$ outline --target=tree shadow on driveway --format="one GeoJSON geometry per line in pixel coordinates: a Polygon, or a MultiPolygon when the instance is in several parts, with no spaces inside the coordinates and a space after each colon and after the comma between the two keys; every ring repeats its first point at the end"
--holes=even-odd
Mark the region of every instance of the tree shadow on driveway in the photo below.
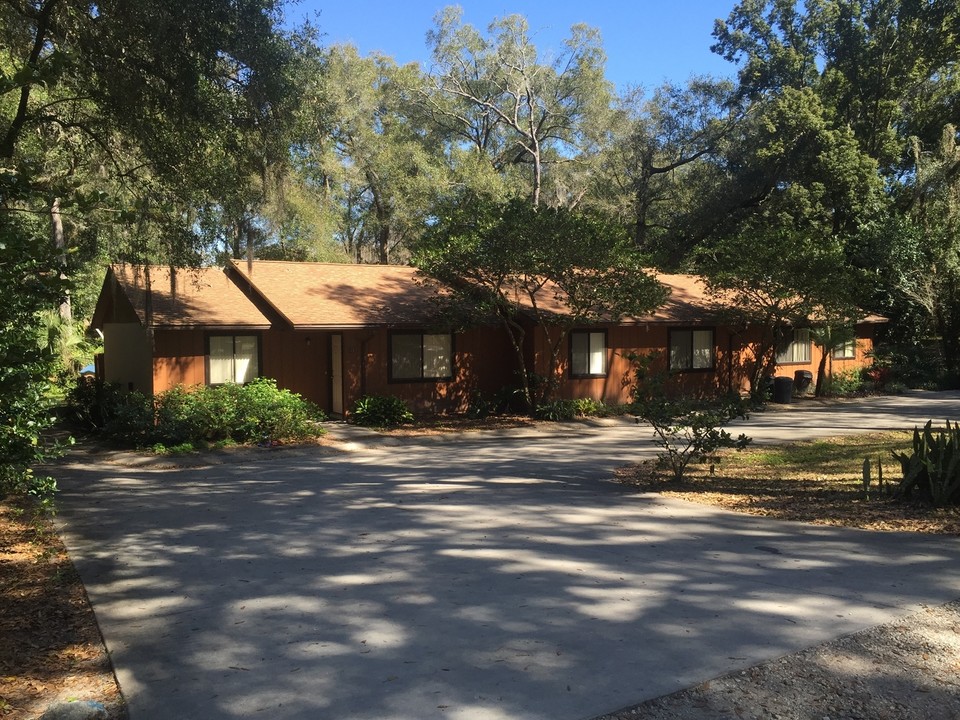
{"type": "Polygon", "coordinates": [[[605,480],[624,442],[586,437],[578,440],[429,443],[353,453],[240,453],[229,463],[201,468],[133,469],[83,462],[59,467],[63,535],[90,594],[133,718],[316,718],[477,719],[590,717],[904,614],[923,603],[942,603],[960,596],[960,540],[817,527],[757,518],[631,492],[605,480]]]}

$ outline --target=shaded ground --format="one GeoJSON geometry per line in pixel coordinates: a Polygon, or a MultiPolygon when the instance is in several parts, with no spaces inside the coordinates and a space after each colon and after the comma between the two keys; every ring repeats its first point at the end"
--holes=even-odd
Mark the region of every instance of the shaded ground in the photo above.
{"type": "Polygon", "coordinates": [[[47,519],[34,517],[31,510],[5,501],[0,504],[0,716],[6,720],[39,717],[52,703],[76,700],[96,700],[107,706],[111,720],[124,720],[127,714],[87,596],[62,543],[47,519]]]}
{"type": "MultiPolygon", "coordinates": [[[[607,717],[615,718],[714,718],[745,717],[818,718],[957,718],[958,689],[960,608],[954,603],[792,654],[607,717]]],[[[109,705],[112,720],[127,718],[88,600],[57,537],[48,529],[38,535],[36,526],[7,505],[0,505],[0,718],[36,718],[52,701],[91,698],[109,705]]],[[[705,472],[682,486],[665,489],[649,476],[649,465],[621,471],[623,479],[674,497],[775,518],[870,529],[960,534],[960,518],[955,511],[931,512],[884,498],[862,499],[858,479],[847,470],[834,476],[803,477],[803,462],[781,462],[770,447],[745,461],[736,479],[722,463],[714,477],[705,472]]],[[[189,466],[203,462],[200,457],[146,461],[151,468],[189,466]]],[[[468,428],[440,426],[390,434],[398,436],[454,432],[468,428]]],[[[853,444],[844,463],[849,465],[876,451],[853,444]]],[[[889,480],[897,475],[892,459],[884,468],[889,480]]],[[[119,452],[115,463],[125,464],[119,452]]]]}
{"type": "Polygon", "coordinates": [[[956,720],[960,715],[960,601],[937,607],[930,607],[895,622],[870,628],[769,662],[699,684],[693,688],[655,699],[596,720],[727,720],[733,718],[777,718],[781,720],[821,720],[825,718],[852,720],[956,720]]]}
{"type": "Polygon", "coordinates": [[[682,482],[675,482],[656,469],[654,460],[617,469],[616,476],[619,481],[643,491],[749,514],[822,525],[851,527],[872,530],[960,535],[960,508],[932,508],[920,503],[895,498],[878,490],[877,459],[884,468],[885,487],[889,490],[900,478],[899,466],[891,456],[891,450],[909,447],[911,434],[906,432],[886,432],[802,442],[776,447],[758,447],[738,453],[726,453],[714,467],[714,474],[707,465],[691,465],[688,475],[682,482]],[[868,457],[872,464],[872,481],[868,497],[863,496],[862,463],[868,457]]]}

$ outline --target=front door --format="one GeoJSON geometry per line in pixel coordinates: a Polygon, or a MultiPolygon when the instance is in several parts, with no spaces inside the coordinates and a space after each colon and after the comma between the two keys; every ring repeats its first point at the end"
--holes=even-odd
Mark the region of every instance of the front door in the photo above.
{"type": "Polygon", "coordinates": [[[343,404],[342,352],[342,335],[336,334],[332,334],[330,338],[331,394],[331,412],[335,415],[343,415],[343,404]]]}

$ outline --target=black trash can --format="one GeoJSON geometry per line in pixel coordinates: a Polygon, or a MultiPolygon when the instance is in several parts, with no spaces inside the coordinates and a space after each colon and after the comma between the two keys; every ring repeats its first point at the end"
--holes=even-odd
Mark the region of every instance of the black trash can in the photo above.
{"type": "Polygon", "coordinates": [[[812,372],[805,370],[797,370],[794,375],[794,385],[798,394],[805,394],[813,381],[813,376],[812,372]]]}
{"type": "Polygon", "coordinates": [[[781,404],[789,404],[792,400],[794,382],[793,378],[787,377],[774,377],[773,402],[781,404]]]}

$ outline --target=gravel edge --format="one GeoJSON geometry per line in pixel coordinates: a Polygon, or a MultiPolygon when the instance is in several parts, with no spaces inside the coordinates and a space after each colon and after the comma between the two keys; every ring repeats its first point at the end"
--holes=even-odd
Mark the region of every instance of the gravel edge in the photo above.
{"type": "Polygon", "coordinates": [[[596,720],[725,720],[740,718],[783,720],[953,720],[960,718],[960,599],[941,606],[928,607],[890,623],[853,633],[814,647],[708,681],[694,687],[593,719],[596,720]]]}

